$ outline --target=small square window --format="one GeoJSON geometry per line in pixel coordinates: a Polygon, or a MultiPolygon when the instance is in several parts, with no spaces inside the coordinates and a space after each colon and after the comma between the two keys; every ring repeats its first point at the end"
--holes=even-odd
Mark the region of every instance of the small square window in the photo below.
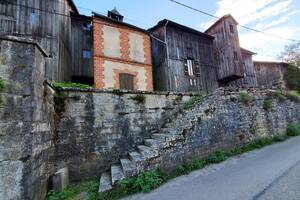
{"type": "Polygon", "coordinates": [[[82,26],[83,30],[87,31],[91,31],[91,25],[92,27],[91,23],[83,23],[83,24],[82,26]]]}
{"type": "Polygon", "coordinates": [[[83,58],[86,59],[90,59],[92,57],[91,52],[90,50],[83,50],[82,53],[83,58]]]}

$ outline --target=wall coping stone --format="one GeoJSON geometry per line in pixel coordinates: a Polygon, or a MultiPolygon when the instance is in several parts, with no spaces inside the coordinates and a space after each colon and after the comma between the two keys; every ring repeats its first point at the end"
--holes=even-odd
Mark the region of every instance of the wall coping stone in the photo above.
{"type": "Polygon", "coordinates": [[[16,42],[28,44],[35,45],[41,52],[45,57],[50,57],[50,56],[46,50],[39,44],[39,42],[33,39],[21,37],[6,35],[5,36],[1,35],[0,36],[0,40],[4,40],[16,42]]]}

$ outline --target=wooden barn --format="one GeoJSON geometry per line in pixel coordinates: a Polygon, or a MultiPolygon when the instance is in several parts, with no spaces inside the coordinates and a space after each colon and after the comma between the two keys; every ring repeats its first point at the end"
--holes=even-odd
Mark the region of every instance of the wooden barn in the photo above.
{"type": "Polygon", "coordinates": [[[72,75],[71,79],[73,83],[74,82],[92,85],[94,84],[94,78],[93,61],[92,56],[93,58],[93,48],[92,21],[92,17],[81,15],[75,13],[71,13],[71,39],[72,69],[72,75]]]}
{"type": "Polygon", "coordinates": [[[232,81],[228,84],[231,86],[240,87],[256,87],[258,86],[256,74],[254,66],[254,61],[253,63],[252,56],[256,54],[255,53],[250,51],[243,48],[241,48],[242,57],[243,59],[244,77],[234,81],[232,81]]]}
{"type": "Polygon", "coordinates": [[[255,61],[254,64],[255,69],[256,73],[257,80],[258,82],[258,86],[263,87],[285,87],[284,80],[284,74],[288,66],[288,64],[287,63],[279,62],[273,62],[259,61],[255,61]]]}
{"type": "Polygon", "coordinates": [[[178,92],[201,91],[207,92],[212,91],[218,87],[217,79],[216,66],[213,51],[213,43],[214,37],[200,32],[191,28],[184,26],[172,21],[166,19],[161,21],[155,26],[149,30],[152,36],[152,53],[153,67],[154,89],[160,91],[173,91],[178,92]]]}
{"type": "Polygon", "coordinates": [[[44,49],[48,52],[49,56],[46,60],[45,72],[46,78],[50,80],[69,81],[71,80],[71,65],[72,61],[71,44],[71,13],[78,14],[78,10],[72,0],[4,0],[0,0],[0,35],[10,35],[31,38],[39,42],[44,49]]]}
{"type": "Polygon", "coordinates": [[[221,86],[225,86],[230,85],[230,82],[237,80],[245,76],[245,70],[242,52],[240,47],[237,26],[237,21],[230,15],[225,15],[204,32],[207,34],[215,37],[214,44],[214,58],[216,62],[217,70],[217,79],[221,86]]]}

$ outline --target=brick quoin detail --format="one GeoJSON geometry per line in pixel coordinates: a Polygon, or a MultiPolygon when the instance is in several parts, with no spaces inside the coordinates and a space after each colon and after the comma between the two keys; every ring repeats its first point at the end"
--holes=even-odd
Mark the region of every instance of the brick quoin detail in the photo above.
{"type": "Polygon", "coordinates": [[[93,17],[93,32],[94,54],[93,58],[94,62],[94,77],[95,85],[97,89],[101,89],[105,88],[104,81],[105,76],[104,71],[104,65],[105,61],[109,61],[118,63],[127,64],[132,67],[136,68],[136,71],[127,69],[123,70],[114,69],[115,88],[120,88],[119,75],[121,73],[125,73],[130,74],[135,76],[134,81],[134,89],[137,90],[140,88],[137,76],[138,74],[138,68],[144,68],[145,70],[146,91],[153,91],[152,63],[151,52],[151,43],[149,35],[140,31],[129,27],[93,17]],[[116,58],[108,57],[104,55],[104,38],[103,27],[108,26],[114,27],[119,29],[120,35],[120,40],[121,58],[116,58]],[[133,61],[130,57],[129,33],[134,33],[143,36],[143,47],[145,60],[142,62],[133,61]]]}

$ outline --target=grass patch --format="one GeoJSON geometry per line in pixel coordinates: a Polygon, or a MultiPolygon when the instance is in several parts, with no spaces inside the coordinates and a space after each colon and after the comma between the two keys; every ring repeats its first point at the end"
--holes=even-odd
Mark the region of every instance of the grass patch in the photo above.
{"type": "Polygon", "coordinates": [[[136,95],[130,98],[140,104],[144,104],[146,99],[144,95],[139,94],[137,95],[136,95]]]}
{"type": "Polygon", "coordinates": [[[49,191],[47,195],[47,200],[71,200],[75,197],[82,192],[88,191],[90,185],[91,184],[86,182],[79,185],[71,185],[65,189],[65,190],[61,192],[49,191]]]}
{"type": "Polygon", "coordinates": [[[295,90],[291,90],[293,91],[290,91],[286,94],[288,99],[290,99],[292,101],[296,102],[300,102],[300,94],[295,90]]]}
{"type": "Polygon", "coordinates": [[[273,100],[270,98],[266,98],[263,103],[263,109],[267,111],[270,111],[272,109],[273,105],[273,100]]]}
{"type": "Polygon", "coordinates": [[[74,83],[70,82],[66,83],[62,82],[52,82],[51,85],[56,89],[70,88],[74,88],[87,89],[92,88],[92,86],[84,84],[78,83],[74,83]]]}
{"type": "Polygon", "coordinates": [[[252,99],[252,97],[245,91],[241,92],[240,93],[240,97],[241,103],[242,101],[245,105],[249,105],[251,103],[252,99]]]}
{"type": "Polygon", "coordinates": [[[202,100],[204,96],[202,95],[199,95],[191,97],[188,101],[183,104],[183,109],[189,109],[193,108],[196,104],[202,100]]]}
{"type": "MultiPolygon", "coordinates": [[[[89,200],[112,200],[117,199],[133,194],[141,192],[149,192],[165,183],[169,180],[179,176],[188,174],[193,171],[204,168],[206,166],[224,161],[230,157],[236,156],[256,149],[260,149],[266,146],[279,142],[285,141],[287,138],[300,135],[300,124],[290,124],[287,129],[286,134],[277,135],[273,137],[269,138],[260,138],[255,140],[248,144],[241,147],[236,148],[230,151],[218,150],[212,153],[203,159],[194,159],[191,161],[179,166],[174,170],[165,171],[158,169],[142,173],[135,177],[128,179],[118,181],[114,189],[110,191],[103,193],[98,194],[98,186],[99,186],[97,181],[92,184],[92,186],[89,186],[88,192],[89,196],[89,200]]],[[[68,188],[66,194],[73,195],[74,191],[68,188]]],[[[68,198],[62,198],[59,200],[68,200],[68,198]]],[[[55,198],[50,200],[56,200],[55,198]]]]}
{"type": "Polygon", "coordinates": [[[287,86],[290,90],[298,90],[296,91],[300,92],[300,68],[295,66],[289,65],[291,66],[288,66],[286,71],[284,75],[284,78],[286,82],[287,86]]]}
{"type": "Polygon", "coordinates": [[[300,134],[300,124],[292,123],[294,124],[290,124],[287,129],[287,136],[291,137],[295,136],[299,136],[300,134]]]}

